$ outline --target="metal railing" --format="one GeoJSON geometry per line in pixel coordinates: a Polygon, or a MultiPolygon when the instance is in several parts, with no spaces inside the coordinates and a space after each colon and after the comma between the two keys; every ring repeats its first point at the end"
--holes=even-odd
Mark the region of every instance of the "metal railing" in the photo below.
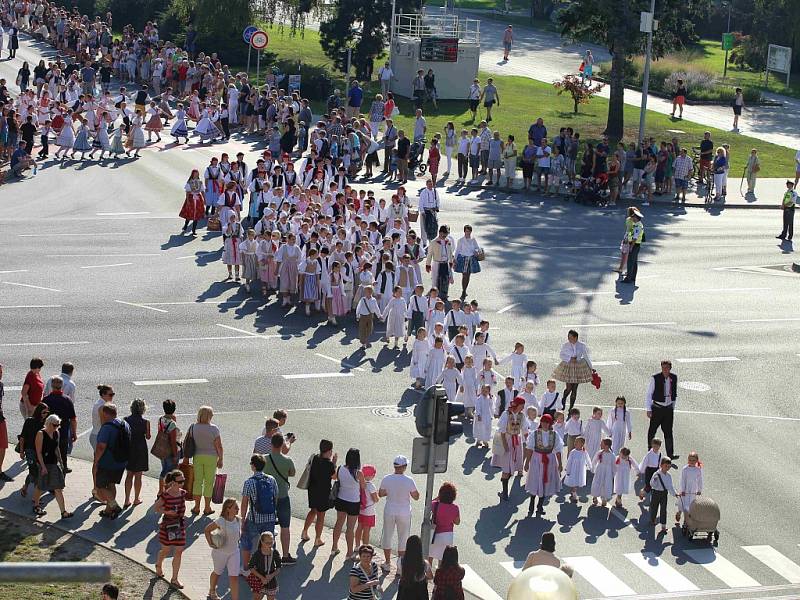
{"type": "Polygon", "coordinates": [[[400,14],[394,15],[394,37],[408,37],[417,39],[432,36],[450,38],[457,38],[459,42],[480,44],[480,19],[466,19],[454,14],[400,14]]]}

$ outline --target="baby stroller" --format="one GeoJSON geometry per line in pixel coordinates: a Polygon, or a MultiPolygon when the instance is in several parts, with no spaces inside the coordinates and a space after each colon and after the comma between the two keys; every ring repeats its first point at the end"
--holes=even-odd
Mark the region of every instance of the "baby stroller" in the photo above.
{"type": "Polygon", "coordinates": [[[408,170],[413,175],[418,168],[420,174],[424,174],[427,169],[427,164],[423,161],[423,157],[426,141],[425,139],[420,139],[412,143],[410,147],[410,155],[408,163],[408,170]]]}
{"type": "Polygon", "coordinates": [[[582,204],[598,206],[605,206],[608,201],[608,176],[604,173],[600,173],[594,177],[582,178],[580,188],[576,193],[575,201],[582,204]]]}
{"type": "Polygon", "coordinates": [[[690,540],[694,540],[696,535],[701,536],[705,534],[708,542],[711,542],[713,538],[715,544],[718,542],[720,534],[717,528],[720,517],[720,512],[718,504],[709,496],[699,495],[693,502],[689,511],[685,513],[684,524],[682,528],[682,533],[690,540]]]}

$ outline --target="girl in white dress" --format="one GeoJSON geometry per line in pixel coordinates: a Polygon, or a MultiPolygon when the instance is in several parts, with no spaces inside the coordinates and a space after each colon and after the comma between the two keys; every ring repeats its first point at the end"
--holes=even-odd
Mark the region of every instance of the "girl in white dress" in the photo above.
{"type": "Polygon", "coordinates": [[[425,389],[435,384],[438,380],[444,368],[447,354],[441,337],[436,337],[434,344],[428,354],[425,369],[425,389]]]}
{"type": "Polygon", "coordinates": [[[514,385],[515,389],[520,389],[524,386],[527,367],[527,356],[524,352],[524,346],[520,341],[515,344],[514,352],[500,360],[499,364],[503,364],[510,361],[512,365],[511,372],[511,376],[515,379],[514,385]]]}
{"type": "Polygon", "coordinates": [[[405,318],[408,307],[405,300],[402,295],[402,288],[396,285],[393,289],[393,293],[392,298],[388,301],[383,309],[382,318],[386,323],[386,332],[385,339],[388,345],[390,338],[395,337],[394,349],[398,348],[399,344],[400,338],[405,336],[406,332],[405,318]]]}
{"type": "Polygon", "coordinates": [[[626,440],[630,440],[632,436],[632,432],[631,415],[626,406],[626,400],[624,396],[618,396],[615,401],[615,406],[609,414],[607,421],[607,426],[611,433],[612,445],[612,452],[619,453],[621,448],[626,444],[626,440]]]}
{"type": "Polygon", "coordinates": [[[688,454],[687,461],[689,463],[682,468],[678,493],[678,512],[676,512],[676,523],[680,524],[681,513],[688,513],[697,496],[701,495],[704,483],[703,478],[703,466],[696,451],[693,451],[688,454]]]}
{"type": "Polygon", "coordinates": [[[417,330],[415,339],[412,346],[410,370],[411,377],[414,381],[414,389],[421,389],[425,380],[425,372],[430,347],[426,338],[428,333],[424,327],[421,327],[417,330]]]}
{"type": "Polygon", "coordinates": [[[435,300],[434,307],[427,319],[426,323],[428,330],[433,330],[435,323],[444,323],[445,319],[444,302],[440,300],[435,300]]]}
{"type": "Polygon", "coordinates": [[[139,149],[146,147],[146,142],[142,128],[143,124],[143,119],[141,110],[137,110],[135,115],[131,120],[131,127],[127,137],[126,148],[126,155],[131,156],[129,151],[134,150],[133,157],[139,157],[139,149]]]}
{"type": "Polygon", "coordinates": [[[348,310],[348,306],[344,289],[345,283],[345,275],[342,270],[342,266],[338,261],[334,261],[331,266],[330,281],[327,294],[329,296],[326,302],[329,317],[328,322],[332,325],[337,325],[337,318],[345,315],[348,310]]]}
{"type": "Polygon", "coordinates": [[[548,414],[543,414],[540,419],[539,428],[530,432],[527,438],[526,445],[527,451],[530,457],[528,475],[525,486],[526,491],[531,495],[528,516],[533,516],[536,497],[540,497],[536,509],[539,514],[544,512],[544,499],[558,493],[561,487],[560,474],[562,470],[562,457],[563,443],[559,435],[552,428],[553,418],[548,414]]]}
{"type": "Polygon", "coordinates": [[[125,152],[122,140],[123,127],[119,125],[116,129],[113,136],[111,144],[110,153],[114,155],[115,157],[125,152]]]}
{"type": "Polygon", "coordinates": [[[568,454],[565,469],[564,485],[571,488],[570,498],[573,502],[577,502],[577,489],[586,486],[586,471],[592,469],[591,460],[584,447],[586,441],[582,436],[578,436],[575,440],[573,450],[568,454]]]}
{"type": "Polygon", "coordinates": [[[455,401],[463,403],[465,410],[465,418],[471,421],[475,408],[475,404],[479,389],[478,384],[477,372],[473,355],[469,353],[464,359],[464,366],[461,372],[462,378],[462,385],[455,401]]]}
{"type": "Polygon", "coordinates": [[[617,495],[615,503],[616,508],[623,508],[622,499],[623,495],[632,493],[632,486],[631,471],[635,473],[634,480],[638,476],[639,470],[639,466],[636,462],[630,455],[630,450],[626,447],[622,447],[615,462],[614,487],[613,492],[617,495]]]}
{"type": "Polygon", "coordinates": [[[612,498],[613,494],[615,463],[616,458],[611,451],[611,438],[604,438],[601,442],[601,449],[595,456],[592,463],[594,474],[591,486],[592,503],[597,506],[599,497],[602,501],[602,507],[607,506],[607,502],[612,498]]]}
{"type": "Polygon", "coordinates": [[[102,159],[104,153],[107,152],[111,153],[111,146],[108,133],[107,124],[107,112],[103,112],[102,116],[97,125],[92,145],[92,149],[88,157],[93,160],[94,154],[97,150],[100,150],[100,159],[102,159]]]}
{"type": "Polygon", "coordinates": [[[601,440],[610,435],[610,431],[606,424],[602,419],[602,409],[598,407],[594,407],[592,411],[592,417],[585,422],[583,429],[583,435],[586,440],[586,447],[587,451],[591,457],[595,457],[601,448],[601,440]]]}
{"type": "Polygon", "coordinates": [[[372,271],[372,264],[368,261],[363,264],[363,265],[357,275],[356,279],[357,287],[354,293],[353,300],[353,307],[356,307],[359,301],[363,295],[363,291],[366,286],[373,286],[375,281],[372,271]]]}
{"type": "Polygon", "coordinates": [[[183,104],[178,104],[177,110],[175,116],[175,121],[169,133],[175,138],[176,143],[180,143],[180,138],[185,138],[188,144],[188,137],[187,116],[183,106],[183,104]]]}
{"type": "Polygon", "coordinates": [[[63,151],[62,158],[66,158],[66,153],[72,150],[75,140],[75,133],[73,127],[72,111],[68,111],[64,118],[64,124],[57,138],[56,143],[59,147],[55,154],[56,159],[63,151]]]}
{"type": "Polygon", "coordinates": [[[240,273],[241,255],[240,246],[242,235],[242,229],[235,212],[231,212],[228,217],[228,221],[223,227],[223,246],[222,261],[227,267],[229,280],[233,275],[233,270],[235,267],[235,281],[240,281],[239,271],[240,273]]]}
{"type": "Polygon", "coordinates": [[[476,397],[474,413],[475,419],[473,423],[473,434],[476,440],[476,447],[489,447],[489,443],[492,437],[492,423],[496,407],[496,399],[493,395],[491,389],[487,384],[481,387],[481,393],[476,397]]]}
{"type": "Polygon", "coordinates": [[[445,367],[439,376],[436,382],[442,385],[444,388],[448,398],[451,402],[455,400],[456,395],[459,388],[463,383],[460,371],[456,367],[455,358],[451,356],[447,356],[445,364],[445,367]]]}
{"type": "Polygon", "coordinates": [[[242,271],[242,276],[245,280],[245,288],[248,293],[251,291],[251,282],[258,280],[258,261],[257,257],[258,243],[255,238],[255,229],[248,229],[246,239],[240,244],[242,271]]]}

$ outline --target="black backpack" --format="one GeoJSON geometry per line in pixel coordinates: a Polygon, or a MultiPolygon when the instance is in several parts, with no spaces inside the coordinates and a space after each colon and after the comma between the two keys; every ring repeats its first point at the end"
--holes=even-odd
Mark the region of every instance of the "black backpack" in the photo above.
{"type": "Polygon", "coordinates": [[[126,463],[130,460],[131,446],[131,432],[129,426],[125,421],[121,421],[119,424],[112,422],[112,425],[119,431],[115,442],[111,449],[112,455],[115,461],[119,463],[126,463]]]}

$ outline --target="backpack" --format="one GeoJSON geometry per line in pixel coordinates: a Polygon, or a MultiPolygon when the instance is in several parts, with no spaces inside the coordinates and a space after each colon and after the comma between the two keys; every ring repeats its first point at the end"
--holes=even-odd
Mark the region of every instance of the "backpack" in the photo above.
{"type": "Polygon", "coordinates": [[[273,488],[267,476],[254,478],[256,492],[256,496],[254,504],[256,512],[260,514],[275,514],[276,510],[275,503],[275,496],[273,493],[273,488]]]}
{"type": "Polygon", "coordinates": [[[129,461],[131,452],[131,432],[129,426],[124,421],[119,424],[112,422],[112,425],[117,429],[118,433],[116,440],[111,449],[112,455],[115,461],[119,463],[126,463],[129,461]]]}

